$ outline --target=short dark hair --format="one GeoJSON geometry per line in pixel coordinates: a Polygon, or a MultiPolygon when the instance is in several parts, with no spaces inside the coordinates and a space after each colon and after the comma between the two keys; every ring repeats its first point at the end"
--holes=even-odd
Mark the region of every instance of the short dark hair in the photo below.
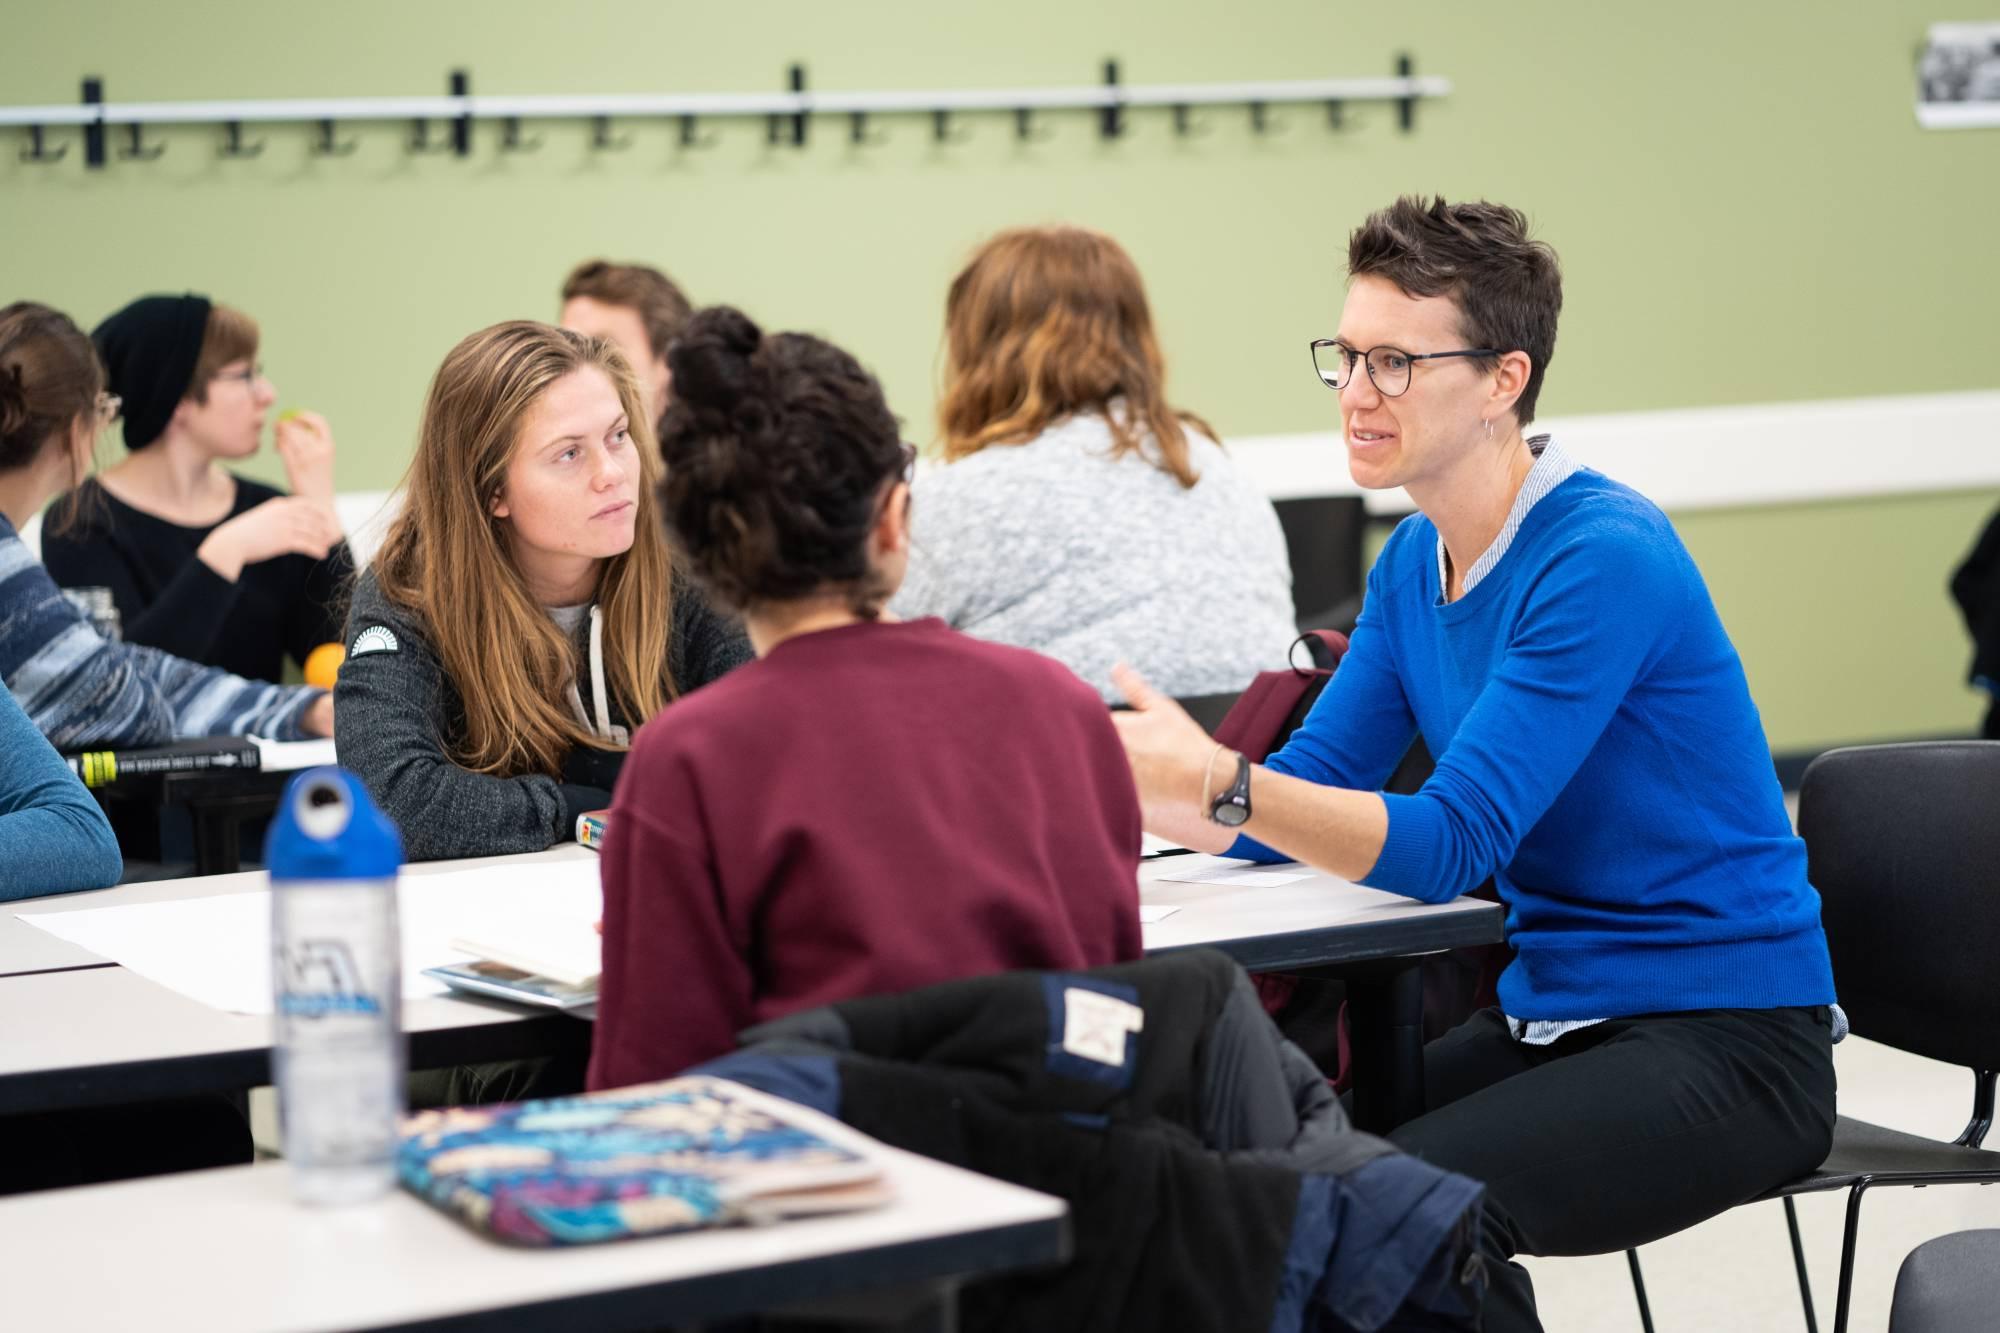
{"type": "Polygon", "coordinates": [[[878,381],[848,353],[818,338],[797,332],[766,335],[743,312],[724,306],[699,311],[667,351],[674,391],[660,431],[662,519],[682,563],[719,601],[737,611],[839,588],[859,615],[874,617],[891,591],[871,580],[866,542],[879,515],[884,488],[899,476],[907,455],[878,381]]]}
{"type": "Polygon", "coordinates": [[[566,278],[561,293],[562,301],[583,298],[633,310],[639,317],[654,357],[664,357],[671,341],[681,333],[692,313],[692,306],[680,287],[662,272],[647,265],[614,263],[600,258],[581,263],[566,278]]]}
{"type": "Polygon", "coordinates": [[[1548,364],[1553,356],[1562,301],[1560,263],[1549,244],[1530,238],[1528,219],[1518,209],[1485,201],[1452,204],[1437,196],[1427,204],[1419,197],[1405,196],[1371,215],[1351,234],[1348,257],[1349,277],[1380,276],[1414,297],[1448,296],[1457,304],[1466,345],[1527,353],[1532,371],[1514,409],[1522,426],[1531,422],[1548,364]]]}

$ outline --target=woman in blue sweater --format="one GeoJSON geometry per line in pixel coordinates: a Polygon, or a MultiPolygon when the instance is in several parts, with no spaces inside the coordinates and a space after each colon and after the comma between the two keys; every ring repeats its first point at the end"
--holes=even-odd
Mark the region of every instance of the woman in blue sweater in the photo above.
{"type": "Polygon", "coordinates": [[[1516,957],[1499,982],[1499,1002],[1426,1048],[1427,1112],[1393,1134],[1407,1150],[1487,1182],[1488,1330],[1538,1329],[1531,1284],[1512,1256],[1610,1252],[1666,1236],[1819,1165],[1834,1122],[1834,986],[1819,911],[1743,671],[1696,567],[1662,512],[1635,492],[1577,464],[1546,436],[1525,436],[1554,342],[1562,292],[1556,256],[1509,207],[1402,200],[1369,218],[1350,238],[1350,283],[1337,335],[1312,346],[1322,382],[1339,393],[1349,467],[1360,486],[1405,488],[1421,511],[1400,525],[1375,564],[1350,652],[1299,733],[1262,768],[1225,751],[1135,674],[1122,674],[1136,711],[1118,718],[1153,830],[1204,850],[1308,862],[1363,884],[1439,902],[1495,878],[1516,957]],[[1435,775],[1413,796],[1378,790],[1416,736],[1438,757],[1435,775]]]}
{"type": "Polygon", "coordinates": [[[103,811],[23,712],[10,691],[0,685],[0,902],[48,894],[107,887],[117,882],[122,872],[121,852],[103,811]]]}

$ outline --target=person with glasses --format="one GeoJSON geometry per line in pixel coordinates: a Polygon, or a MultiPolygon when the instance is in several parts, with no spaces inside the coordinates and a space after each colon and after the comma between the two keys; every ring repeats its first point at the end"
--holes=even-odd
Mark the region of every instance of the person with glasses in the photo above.
{"type": "Polygon", "coordinates": [[[0,679],[44,736],[59,749],[143,747],[213,735],[254,735],[284,741],[331,734],[333,702],[324,690],[251,681],[141,645],[108,641],[58,588],[18,532],[56,496],[79,485],[88,474],[97,429],[113,406],[104,391],[103,371],[91,342],[67,316],[46,306],[20,301],[0,310],[0,679]]]}
{"type": "Polygon", "coordinates": [[[953,282],[946,302],[946,378],[939,409],[945,465],[920,474],[910,572],[892,607],[902,617],[935,616],[978,637],[1035,649],[1065,663],[1110,702],[1119,697],[1109,671],[1121,657],[1142,667],[1163,691],[1177,697],[1235,693],[1283,660],[1297,632],[1287,543],[1272,504],[1220,445],[1207,423],[1167,401],[1165,366],[1139,270],[1117,241],[1096,231],[1066,226],[1011,230],[987,240],[953,282]]]}
{"type": "Polygon", "coordinates": [[[1607,1253],[1659,1239],[1819,1166],[1835,1121],[1831,1043],[1845,1032],[1803,844],[1794,834],[1743,669],[1694,562],[1659,508],[1528,430],[1554,349],[1562,295],[1558,258],[1512,207],[1406,198],[1367,218],[1349,239],[1347,294],[1336,331],[1311,345],[1318,379],[1338,395],[1347,465],[1365,488],[1403,487],[1420,511],[1399,525],[1373,566],[1351,649],[1299,732],[1263,766],[1226,751],[1135,673],[1120,672],[1134,710],[1118,719],[1152,830],[1198,849],[1269,861],[1293,858],[1416,900],[1446,901],[1494,878],[1515,957],[1498,981],[1499,1002],[1427,1046],[1425,1111],[1390,1136],[1406,1150],[1488,1184],[1481,1244],[1488,1258],[1487,1330],[1539,1329],[1530,1281],[1514,1256],[1607,1253]],[[1416,737],[1436,756],[1436,773],[1413,795],[1378,790],[1416,737]]]}
{"type": "Polygon", "coordinates": [[[1080,968],[1132,959],[1142,951],[1135,882],[1140,833],[1138,800],[1107,711],[1094,691],[1047,657],[963,635],[935,618],[900,623],[884,614],[909,562],[913,449],[904,443],[875,378],[845,351],[807,334],[763,332],[741,312],[721,306],[699,312],[667,353],[674,387],[662,437],[662,520],[684,566],[720,603],[740,610],[758,660],[684,699],[638,733],[616,793],[603,852],[603,970],[589,1082],[600,1089],[664,1077],[735,1048],[735,1034],[755,1023],[837,1000],[1015,968],[1080,968]]]}
{"type": "Polygon", "coordinates": [[[229,470],[258,452],[277,391],[258,366],[259,326],[243,312],[191,295],[141,297],[106,319],[94,333],[130,454],[78,488],[57,510],[42,542],[50,573],[67,589],[110,599],[120,637],[255,679],[282,680],[287,657],[301,667],[316,647],[340,639],[342,589],[353,568],[334,509],[334,440],[325,420],[313,413],[289,414],[275,425],[274,440],[291,485],[290,495],[229,470]]]}

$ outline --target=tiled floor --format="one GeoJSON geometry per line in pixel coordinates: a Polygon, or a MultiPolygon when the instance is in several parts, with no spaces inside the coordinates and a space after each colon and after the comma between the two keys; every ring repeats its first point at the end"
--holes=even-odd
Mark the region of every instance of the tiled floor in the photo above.
{"type": "MultiPolygon", "coordinates": [[[[1640,1251],[1658,1333],[1792,1332],[1804,1328],[1780,1204],[1769,1203],[1736,1210],[1640,1251]]],[[[2000,1187],[1951,1186],[1922,1189],[1880,1189],[1866,1195],[1862,1216],[1851,1331],[1877,1333],[1885,1328],[1897,1268],[1907,1253],[1923,1240],[1955,1230],[2000,1227],[2000,1187]]],[[[1835,1047],[1842,1113],[1907,1131],[1949,1138],[1962,1129],[1971,1109],[1971,1074],[1852,1037],[1835,1047]]],[[[1636,1333],[1640,1326],[1623,1255],[1530,1260],[1545,1326],[1552,1333],[1636,1333]]],[[[1845,1194],[1802,1198],[1799,1210],[1821,1329],[1831,1331],[1845,1194]]]]}

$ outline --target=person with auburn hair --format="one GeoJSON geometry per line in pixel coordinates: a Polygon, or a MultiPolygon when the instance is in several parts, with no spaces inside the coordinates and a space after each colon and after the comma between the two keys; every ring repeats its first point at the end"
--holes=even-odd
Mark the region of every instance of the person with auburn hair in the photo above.
{"type": "Polygon", "coordinates": [[[255,735],[280,740],[331,734],[332,701],[323,689],[257,683],[147,647],[105,640],[65,596],[18,535],[18,527],[87,475],[97,432],[118,414],[118,401],[104,392],[103,371],[90,341],[68,317],[46,306],[23,302],[0,308],[0,677],[38,729],[60,750],[97,746],[145,746],[212,735],[255,735]]]}
{"type": "Polygon", "coordinates": [[[566,278],[561,293],[563,303],[558,321],[562,327],[611,341],[624,354],[638,380],[646,405],[647,419],[657,432],[668,399],[670,382],[666,351],[692,315],[692,307],[680,287],[658,269],[640,264],[622,264],[596,258],[578,265],[566,278]]]}
{"type": "Polygon", "coordinates": [[[1495,879],[1515,957],[1498,981],[1499,1001],[1426,1047],[1426,1112],[1390,1135],[1405,1150],[1485,1182],[1486,1330],[1539,1329],[1530,1281],[1513,1256],[1611,1253],[1664,1237],[1819,1167],[1832,1140],[1835,1084],[1830,1045],[1845,1033],[1803,842],[1794,834],[1742,667],[1697,568],[1664,514],[1641,495],[1581,465],[1546,435],[1526,435],[1554,348],[1563,292],[1557,257],[1514,208],[1405,198],[1368,218],[1350,237],[1348,291],[1335,336],[1312,341],[1318,378],[1338,394],[1350,467],[1364,488],[1404,487],[1420,511],[1400,524],[1374,564],[1350,650],[1299,732],[1262,767],[1227,752],[1134,672],[1119,675],[1135,710],[1117,718],[1153,830],[1198,849],[1269,860],[1296,858],[1373,887],[1439,903],[1495,879]],[[1435,774],[1413,795],[1378,791],[1418,735],[1437,758],[1435,774]]]}
{"type": "Polygon", "coordinates": [[[315,647],[340,639],[340,596],[352,566],[334,509],[333,438],[325,419],[308,412],[278,421],[274,438],[292,486],[292,495],[229,472],[227,465],[255,454],[276,392],[257,364],[259,327],[242,312],[191,294],[139,298],[104,321],[92,334],[108,372],[108,390],[122,400],[123,436],[130,455],[76,488],[43,535],[43,557],[51,574],[65,589],[107,589],[124,640],[157,648],[254,679],[280,680],[288,657],[301,668],[315,647]]]}
{"type": "Polygon", "coordinates": [[[1127,253],[1107,235],[1071,226],[1006,231],[985,243],[951,285],[946,308],[946,382],[939,410],[945,465],[919,476],[911,571],[891,609],[906,617],[932,615],[979,637],[1035,649],[1062,661],[1110,700],[1118,697],[1109,672],[1122,657],[1137,662],[1168,694],[1183,697],[1240,691],[1262,669],[1283,661],[1295,635],[1287,545],[1272,505],[1236,467],[1202,419],[1168,405],[1164,364],[1140,274],[1127,253]]]}
{"type": "Polygon", "coordinates": [[[574,836],[578,815],[607,807],[632,729],[750,657],[741,629],[677,580],[654,514],[655,447],[633,372],[611,343],[535,322],[515,320],[472,334],[450,351],[431,384],[399,515],[355,587],[348,622],[348,656],[338,678],[339,752],[401,828],[408,856],[423,859],[537,851],[574,836]]]}
{"type": "Polygon", "coordinates": [[[704,309],[668,352],[676,386],[663,437],[662,517],[685,566],[723,603],[741,610],[758,659],[641,730],[619,786],[603,853],[604,961],[589,1083],[601,1089],[666,1076],[733,1049],[735,1034],[753,1023],[833,1001],[1011,968],[1080,968],[1137,958],[1138,803],[1103,702],[1059,665],[1022,650],[980,642],[932,619],[900,624],[882,614],[908,561],[912,448],[902,443],[877,381],[843,350],[803,333],[764,334],[738,310],[704,309]]]}

